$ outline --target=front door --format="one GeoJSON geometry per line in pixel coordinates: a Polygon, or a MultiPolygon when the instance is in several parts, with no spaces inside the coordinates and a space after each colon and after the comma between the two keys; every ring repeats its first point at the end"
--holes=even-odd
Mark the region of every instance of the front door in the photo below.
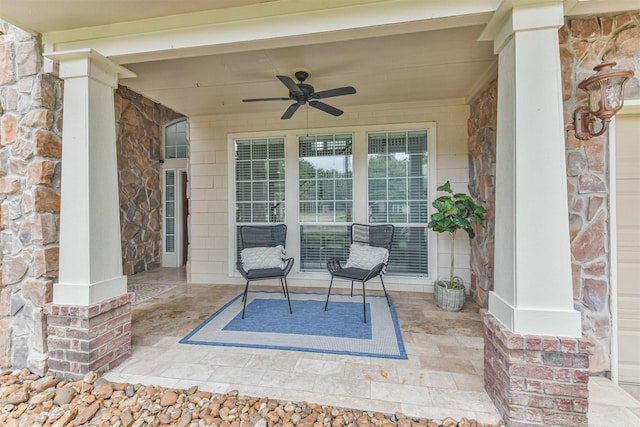
{"type": "Polygon", "coordinates": [[[618,381],[623,382],[640,384],[640,113],[631,115],[618,115],[615,126],[616,136],[616,178],[617,264],[618,338],[618,381]]]}
{"type": "Polygon", "coordinates": [[[181,218],[182,236],[182,265],[186,265],[188,260],[189,235],[188,228],[189,207],[188,192],[188,182],[187,173],[185,169],[180,171],[181,178],[182,212],[181,218]]]}

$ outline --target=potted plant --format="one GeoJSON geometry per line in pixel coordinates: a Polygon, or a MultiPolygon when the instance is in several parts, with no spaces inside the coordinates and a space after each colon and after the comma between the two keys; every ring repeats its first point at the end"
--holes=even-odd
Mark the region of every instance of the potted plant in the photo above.
{"type": "Polygon", "coordinates": [[[428,227],[439,233],[448,233],[451,242],[450,251],[450,271],[449,278],[437,280],[434,287],[434,294],[437,306],[450,311],[456,311],[461,309],[464,303],[465,291],[463,281],[460,277],[454,276],[454,249],[456,233],[460,230],[464,230],[471,240],[475,235],[472,225],[473,222],[484,228],[484,215],[487,211],[482,207],[477,205],[469,195],[462,193],[453,194],[449,180],[436,190],[448,193],[435,199],[431,205],[436,209],[429,219],[428,227]]]}

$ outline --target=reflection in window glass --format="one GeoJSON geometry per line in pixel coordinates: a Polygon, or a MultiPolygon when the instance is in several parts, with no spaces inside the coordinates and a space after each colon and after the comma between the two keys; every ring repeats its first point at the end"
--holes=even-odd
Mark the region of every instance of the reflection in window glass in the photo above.
{"type": "Polygon", "coordinates": [[[427,131],[380,132],[368,134],[368,215],[370,223],[393,223],[396,227],[388,272],[397,274],[428,275],[428,230],[426,226],[428,219],[428,195],[427,168],[428,162],[427,131]]]}
{"type": "Polygon", "coordinates": [[[344,224],[352,221],[353,215],[352,172],[353,168],[352,147],[352,134],[338,134],[299,137],[299,222],[306,225],[301,225],[301,271],[326,270],[326,259],[342,256],[347,252],[349,242],[348,227],[344,225],[337,226],[334,224],[344,224]]]}
{"type": "Polygon", "coordinates": [[[300,225],[301,254],[300,255],[301,263],[300,267],[301,271],[326,271],[326,264],[329,259],[337,259],[344,261],[347,259],[350,242],[350,229],[348,225],[335,226],[315,225],[300,225]]]}
{"type": "Polygon", "coordinates": [[[352,137],[349,133],[342,135],[326,135],[299,137],[299,179],[300,221],[320,223],[350,222],[352,218],[352,171],[353,167],[352,150],[352,137]]]}

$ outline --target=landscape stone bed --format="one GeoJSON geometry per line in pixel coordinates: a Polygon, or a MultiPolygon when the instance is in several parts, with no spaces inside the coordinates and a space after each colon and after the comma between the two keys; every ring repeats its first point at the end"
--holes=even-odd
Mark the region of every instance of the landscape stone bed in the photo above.
{"type": "Polygon", "coordinates": [[[436,420],[410,418],[398,413],[392,415],[302,402],[286,402],[272,399],[243,396],[236,392],[217,394],[201,391],[195,386],[187,390],[123,383],[111,383],[91,371],[82,380],[71,382],[57,379],[51,376],[39,376],[25,369],[0,373],[0,425],[7,427],[121,426],[126,427],[161,426],[200,427],[207,426],[230,427],[366,427],[370,426],[429,427],[443,426],[490,427],[468,419],[455,420],[451,418],[436,420]]]}

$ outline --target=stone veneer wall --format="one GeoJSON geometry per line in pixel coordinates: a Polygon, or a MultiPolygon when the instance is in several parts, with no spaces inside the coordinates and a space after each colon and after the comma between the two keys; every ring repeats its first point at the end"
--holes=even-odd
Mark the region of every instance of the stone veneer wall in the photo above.
{"type": "Polygon", "coordinates": [[[163,148],[163,135],[164,125],[183,116],[130,90],[123,86],[119,86],[115,94],[115,103],[117,142],[117,156],[119,175],[119,190],[122,237],[123,271],[126,276],[161,266],[162,244],[162,194],[161,163],[163,148]]]}
{"type": "MultiPolygon", "coordinates": [[[[609,236],[609,205],[608,134],[586,141],[580,141],[573,136],[573,113],[576,106],[586,104],[586,94],[577,87],[578,83],[594,73],[593,68],[606,53],[606,58],[617,62],[617,68],[633,70],[636,76],[626,85],[626,99],[640,99],[640,13],[603,17],[593,17],[568,20],[559,31],[560,52],[562,71],[567,166],[568,196],[574,299],[574,306],[582,315],[582,335],[596,343],[590,361],[590,372],[610,372],[611,336],[610,283],[609,236]]],[[[488,291],[493,290],[493,278],[486,269],[493,266],[493,216],[495,164],[495,116],[497,112],[495,101],[497,89],[493,81],[472,103],[468,129],[469,135],[470,193],[477,199],[486,202],[488,227],[471,242],[472,294],[478,303],[486,307],[488,291]]]]}
{"type": "Polygon", "coordinates": [[[0,239],[2,274],[0,285],[0,367],[20,366],[26,367],[39,374],[44,374],[47,368],[46,317],[42,309],[52,298],[53,281],[58,277],[58,236],[60,201],[62,81],[42,72],[42,56],[40,39],[0,20],[0,239]]]}
{"type": "MultiPolygon", "coordinates": [[[[0,246],[2,253],[0,257],[0,368],[27,367],[40,375],[48,371],[48,338],[46,309],[58,313],[65,307],[52,306],[53,287],[58,275],[59,231],[63,81],[43,72],[41,42],[38,38],[0,19],[0,246]]],[[[183,116],[120,86],[115,94],[117,142],[123,239],[123,262],[125,274],[131,274],[160,265],[161,247],[161,168],[159,162],[162,145],[162,131],[165,124],[183,116]]],[[[94,307],[77,315],[76,324],[98,324],[102,318],[113,316],[124,318],[121,332],[127,335],[131,320],[121,316],[129,309],[129,296],[115,300],[117,307],[100,307],[97,315],[94,307]]],[[[100,343],[94,340],[87,343],[92,358],[105,351],[107,338],[102,337],[100,343]]],[[[117,363],[124,355],[113,352],[110,364],[117,363]]],[[[60,343],[55,336],[49,337],[57,347],[60,343]]],[[[115,340],[109,343],[109,351],[118,344],[115,340]]]]}
{"type": "Polygon", "coordinates": [[[573,130],[573,113],[577,105],[586,105],[586,93],[577,87],[578,83],[594,73],[593,67],[601,63],[602,57],[617,62],[616,68],[635,71],[635,76],[626,84],[625,99],[640,99],[640,12],[607,17],[594,17],[568,20],[559,32],[563,82],[563,92],[566,138],[568,193],[574,298],[574,306],[582,315],[582,328],[583,336],[593,341],[595,346],[590,362],[590,372],[603,372],[611,370],[611,298],[610,233],[616,230],[609,230],[610,180],[608,142],[608,134],[585,141],[576,139],[573,130]]]}
{"type": "Polygon", "coordinates": [[[471,295],[481,307],[487,307],[489,293],[493,288],[493,277],[495,234],[495,174],[496,152],[497,106],[497,80],[493,80],[470,104],[470,117],[468,121],[469,191],[471,196],[487,210],[484,228],[475,227],[476,237],[470,241],[471,253],[471,281],[470,285],[471,295]]]}

